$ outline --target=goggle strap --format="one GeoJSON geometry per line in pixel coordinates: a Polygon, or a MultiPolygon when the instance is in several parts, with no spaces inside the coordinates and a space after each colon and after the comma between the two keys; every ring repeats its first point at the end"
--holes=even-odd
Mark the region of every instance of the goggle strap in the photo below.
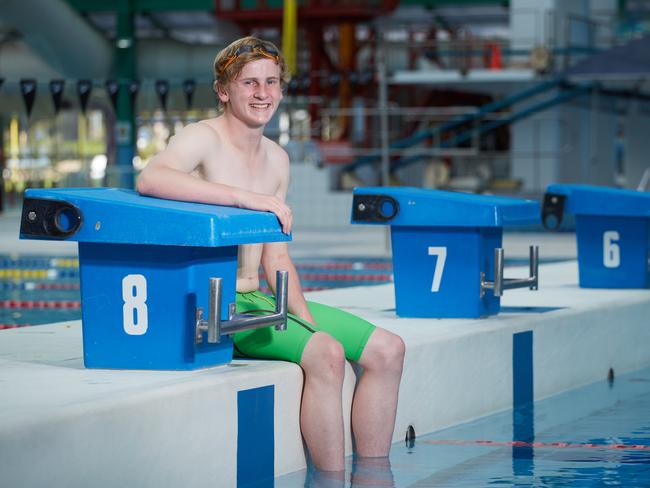
{"type": "Polygon", "coordinates": [[[239,56],[245,52],[256,53],[261,55],[278,63],[279,61],[279,55],[277,52],[274,54],[262,45],[256,45],[251,47],[245,46],[238,48],[234,54],[230,56],[222,68],[220,73],[223,73],[239,56]],[[242,48],[247,48],[243,50],[242,48]]]}

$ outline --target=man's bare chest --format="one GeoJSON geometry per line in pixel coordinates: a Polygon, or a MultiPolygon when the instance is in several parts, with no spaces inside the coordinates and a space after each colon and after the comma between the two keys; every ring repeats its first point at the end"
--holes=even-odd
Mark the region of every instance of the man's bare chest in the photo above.
{"type": "Polygon", "coordinates": [[[232,154],[223,153],[218,157],[210,158],[205,160],[202,165],[202,176],[209,181],[235,187],[258,193],[270,194],[274,194],[277,190],[279,183],[279,176],[273,172],[269,161],[262,160],[246,161],[232,154]]]}

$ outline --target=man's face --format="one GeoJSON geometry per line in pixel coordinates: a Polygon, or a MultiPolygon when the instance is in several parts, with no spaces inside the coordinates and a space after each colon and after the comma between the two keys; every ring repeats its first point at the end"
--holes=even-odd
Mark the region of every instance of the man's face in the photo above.
{"type": "Polygon", "coordinates": [[[228,113],[233,115],[250,127],[255,128],[262,127],[270,120],[283,96],[282,95],[280,79],[280,67],[271,59],[259,59],[246,64],[237,78],[233,80],[225,87],[219,90],[219,97],[223,103],[227,103],[226,109],[228,113]]]}

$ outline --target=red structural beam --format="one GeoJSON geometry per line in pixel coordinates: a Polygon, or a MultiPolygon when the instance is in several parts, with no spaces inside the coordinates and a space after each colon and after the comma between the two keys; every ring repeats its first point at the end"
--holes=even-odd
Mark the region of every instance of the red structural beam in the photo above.
{"type": "MultiPolygon", "coordinates": [[[[399,5],[399,0],[361,0],[342,2],[327,0],[304,0],[298,8],[298,17],[302,20],[315,21],[340,22],[343,18],[347,21],[364,21],[394,10],[399,5]]],[[[215,14],[218,19],[240,23],[261,25],[262,24],[276,24],[282,21],[283,11],[281,2],[270,2],[263,0],[257,0],[256,4],[251,5],[252,2],[246,2],[246,7],[242,6],[241,0],[230,1],[226,0],[215,0],[215,14]]]]}

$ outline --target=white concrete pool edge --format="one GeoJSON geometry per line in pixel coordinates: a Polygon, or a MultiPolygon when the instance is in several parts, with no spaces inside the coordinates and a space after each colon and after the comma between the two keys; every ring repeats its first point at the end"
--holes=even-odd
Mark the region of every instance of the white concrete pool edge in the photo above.
{"type": "MultiPolygon", "coordinates": [[[[274,384],[275,476],[303,468],[305,461],[298,420],[302,375],[298,366],[281,362],[237,361],[232,365],[191,372],[161,372],[86,370],[81,365],[81,328],[78,322],[3,331],[0,335],[0,486],[78,486],[82,485],[179,486],[235,486],[237,473],[237,391],[274,384]]],[[[540,291],[509,290],[502,301],[504,313],[484,320],[396,318],[392,285],[338,289],[311,293],[308,298],[344,308],[401,335],[408,346],[394,438],[401,440],[408,425],[413,425],[419,435],[513,407],[513,334],[532,330],[535,400],[605,378],[610,367],[618,374],[650,366],[649,290],[588,290],[578,288],[576,262],[542,265],[540,291]],[[541,313],[527,307],[565,307],[541,313]]],[[[353,368],[348,368],[345,389],[345,413],[348,421],[354,378],[353,368]]],[[[349,429],[346,425],[348,453],[351,448],[349,429]]]]}

